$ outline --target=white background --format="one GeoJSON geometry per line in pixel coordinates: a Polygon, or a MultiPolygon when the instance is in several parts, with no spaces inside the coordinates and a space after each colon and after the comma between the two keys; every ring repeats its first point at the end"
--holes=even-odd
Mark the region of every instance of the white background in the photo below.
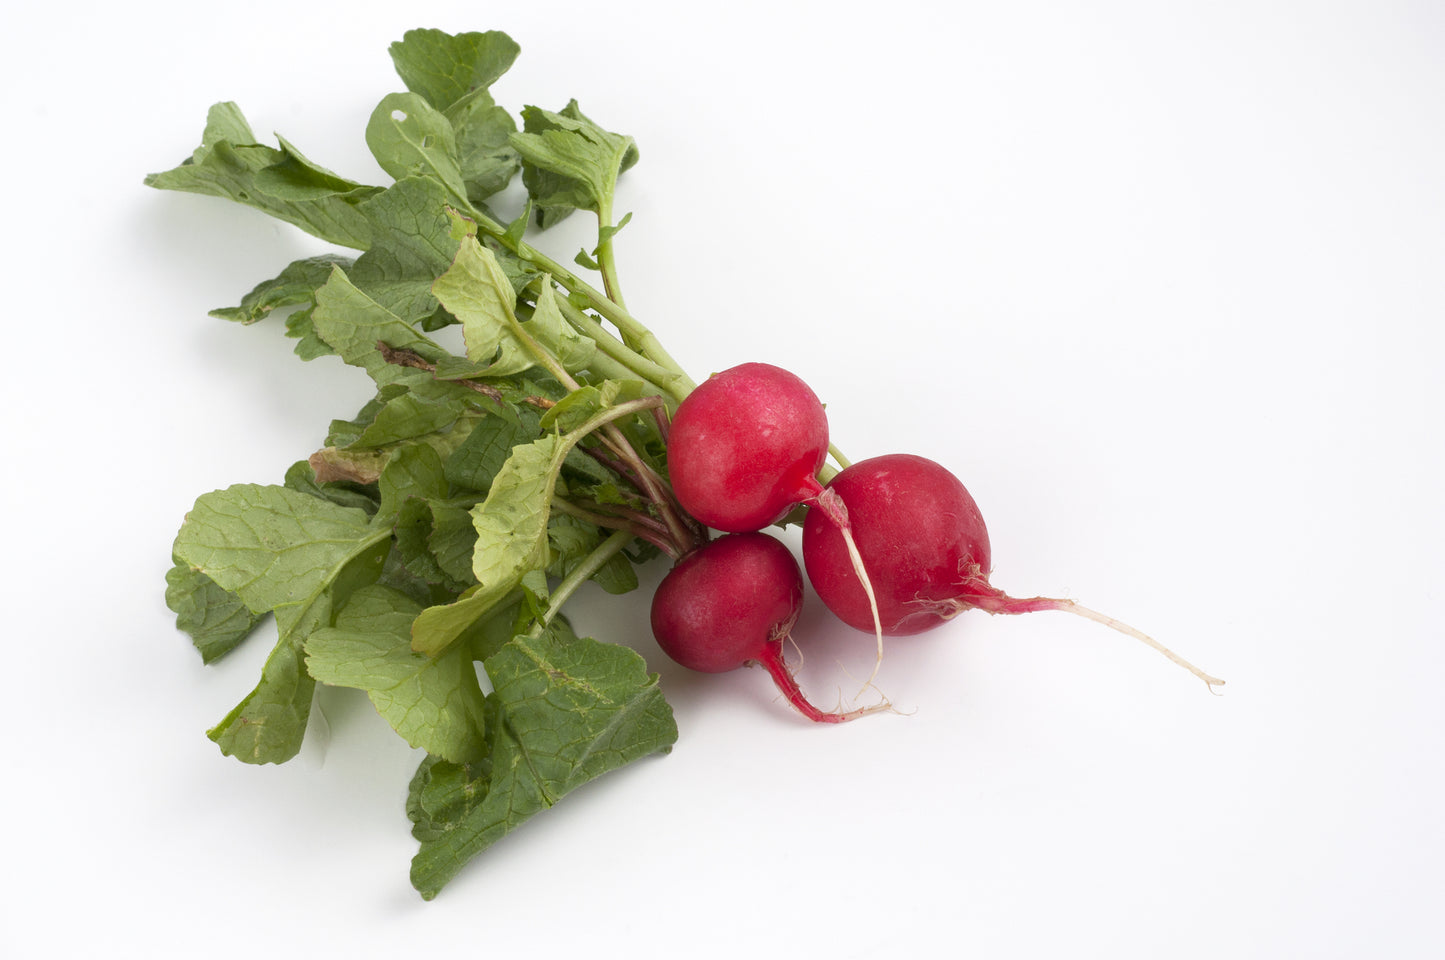
{"type": "MultiPolygon", "coordinates": [[[[1445,881],[1441,506],[1445,251],[1445,15],[1435,2],[946,3],[437,3],[321,5],[42,3],[0,15],[5,235],[4,487],[7,541],[0,951],[6,958],[307,956],[850,957],[1439,957],[1445,881]],[[509,31],[524,53],[494,91],[504,105],[580,103],[642,146],[617,205],[635,216],[617,243],[628,302],[697,377],[750,358],[791,367],[827,401],[836,443],[852,457],[907,450],[945,462],[967,482],[991,524],[997,585],[1021,594],[1068,595],[1134,623],[1229,682],[1220,696],[1144,647],[1077,618],[967,616],[930,635],[892,643],[878,683],[905,714],[816,729],[792,716],[758,670],[690,677],[663,660],[646,627],[646,597],[581,596],[572,617],[581,631],[634,645],[661,674],[682,731],[676,750],[589,784],[475,861],[431,904],[410,890],[404,788],[417,759],[354,690],[321,693],[328,725],[290,765],[253,769],[221,756],[203,734],[254,684],[268,642],[260,635],[217,667],[204,667],[162,603],[171,537],[196,495],[237,481],[274,482],[369,395],[365,376],[330,359],[302,365],[275,321],[246,329],[205,316],[320,244],[249,209],[140,185],[191,152],[212,101],[238,100],[261,136],[279,131],[315,160],[361,181],[384,182],[361,138],[372,105],[399,85],[385,48],[411,26],[509,31]]],[[[799,627],[805,689],[830,703],[868,661],[869,638],[834,624],[815,601],[799,627]]],[[[587,240],[581,218],[538,242],[564,261],[587,240]]]]}

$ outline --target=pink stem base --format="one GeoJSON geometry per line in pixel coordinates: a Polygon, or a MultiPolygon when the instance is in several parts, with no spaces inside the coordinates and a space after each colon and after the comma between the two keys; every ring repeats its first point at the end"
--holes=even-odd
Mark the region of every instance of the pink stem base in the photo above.
{"type": "Polygon", "coordinates": [[[842,723],[868,714],[890,709],[890,704],[884,703],[840,713],[823,711],[811,703],[802,692],[795,678],[783,660],[781,638],[769,642],[762,656],[756,661],[766,669],[790,705],[809,720],[820,723],[842,723]]]}

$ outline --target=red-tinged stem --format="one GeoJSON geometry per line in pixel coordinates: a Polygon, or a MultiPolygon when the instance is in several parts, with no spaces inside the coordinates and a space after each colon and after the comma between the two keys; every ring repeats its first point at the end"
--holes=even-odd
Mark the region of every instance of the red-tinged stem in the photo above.
{"type": "Polygon", "coordinates": [[[670,432],[670,417],[667,408],[665,406],[653,409],[653,415],[662,441],[665,447],[668,443],[670,432]]]}
{"type": "Polygon", "coordinates": [[[636,511],[626,511],[625,515],[610,514],[554,496],[552,509],[604,528],[631,533],[634,537],[651,543],[675,561],[680,558],[683,548],[674,543],[662,524],[636,511]]]}
{"type": "Polygon", "coordinates": [[[782,653],[783,647],[782,638],[777,638],[768,642],[764,652],[757,660],[769,673],[789,704],[810,720],[821,723],[842,723],[869,714],[891,709],[891,705],[886,702],[841,713],[827,712],[820,709],[807,700],[793,675],[784,662],[782,653]]]}
{"type": "Polygon", "coordinates": [[[994,587],[981,577],[974,576],[965,583],[966,593],[947,603],[951,609],[945,616],[952,616],[969,608],[976,608],[991,614],[1024,614],[1050,610],[1068,612],[1102,624],[1144,643],[1205,682],[1212,692],[1215,686],[1222,686],[1225,682],[1206,673],[1149,636],[1123,622],[1078,604],[1071,600],[1041,597],[1015,598],[994,587]]]}

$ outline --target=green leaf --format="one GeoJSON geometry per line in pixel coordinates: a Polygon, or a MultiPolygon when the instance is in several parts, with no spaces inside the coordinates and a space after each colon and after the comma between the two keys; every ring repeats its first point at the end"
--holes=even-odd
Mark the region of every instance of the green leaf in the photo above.
{"type": "Polygon", "coordinates": [[[535,440],[540,435],[539,418],[531,408],[522,408],[514,419],[497,416],[487,416],[478,421],[466,439],[448,459],[445,465],[447,479],[455,486],[486,493],[515,446],[535,440]]]}
{"type": "Polygon", "coordinates": [[[517,127],[509,113],[495,103],[488,89],[512,64],[520,51],[516,43],[502,32],[447,34],[439,30],[412,30],[390,48],[393,61],[409,90],[423,97],[429,105],[444,114],[454,130],[461,177],[468,199],[477,204],[504,188],[520,168],[520,157],[508,140],[517,127]]]}
{"type": "Polygon", "coordinates": [[[377,240],[346,272],[353,283],[369,297],[405,322],[418,323],[435,313],[439,304],[430,291],[434,281],[448,269],[456,254],[458,242],[450,236],[449,204],[454,202],[440,183],[427,177],[407,177],[360,206],[377,240]]]}
{"type": "Polygon", "coordinates": [[[633,138],[606,131],[582,114],[575,99],[559,112],[550,112],[531,105],[522,110],[523,131],[512,135],[511,142],[522,156],[524,183],[537,208],[537,224],[544,229],[579,208],[595,212],[610,206],[618,176],[637,162],[639,154],[633,138]]]}
{"type": "Polygon", "coordinates": [[[379,479],[381,502],[379,513],[382,517],[395,518],[407,498],[444,499],[448,492],[442,459],[434,449],[424,444],[409,444],[396,450],[382,470],[379,479]]]}
{"type": "Polygon", "coordinates": [[[622,553],[613,556],[593,575],[592,580],[601,586],[603,590],[610,594],[618,595],[627,593],[638,588],[640,584],[636,571],[631,561],[622,553]]]}
{"type": "Polygon", "coordinates": [[[294,348],[295,354],[306,362],[321,356],[332,355],[336,352],[315,334],[312,316],[314,307],[304,307],[288,315],[285,320],[286,336],[299,341],[294,348]]]}
{"type": "Polygon", "coordinates": [[[281,150],[255,143],[255,137],[236,104],[227,102],[211,106],[201,144],[190,157],[171,170],[149,175],[144,182],[149,186],[221,197],[252,206],[330,242],[363,250],[371,241],[370,229],[357,206],[381,189],[354,183],[312,165],[291,148],[281,150]]]}
{"type": "Polygon", "coordinates": [[[420,95],[413,93],[395,93],[385,96],[375,109],[366,128],[366,142],[380,166],[397,181],[416,176],[431,177],[440,181],[455,200],[464,208],[468,208],[457,152],[455,133],[449,121],[420,95]]]}
{"type": "Polygon", "coordinates": [[[337,196],[346,196],[360,189],[368,193],[376,190],[345,178],[311,161],[283,137],[277,135],[281,159],[257,173],[256,185],[264,193],[279,200],[296,201],[318,201],[337,196]]]}
{"type": "Polygon", "coordinates": [[[201,496],[175,538],[174,556],[238,597],[252,613],[274,612],[279,636],[257,687],[208,734],[226,753],[251,763],[282,762],[298,752],[308,718],[314,683],[301,664],[304,640],[313,630],[329,623],[334,603],[343,603],[352,591],[377,579],[390,541],[390,528],[372,525],[364,510],[345,507],[284,487],[242,484],[201,496]]]}
{"type": "Polygon", "coordinates": [[[474,394],[459,387],[420,378],[405,392],[388,399],[377,412],[373,420],[350,444],[353,449],[376,449],[436,432],[456,422],[461,415],[475,405],[474,394]]]}
{"type": "Polygon", "coordinates": [[[378,502],[371,490],[364,485],[350,482],[318,482],[315,471],[309,460],[295,462],[284,475],[283,485],[287,488],[343,506],[361,509],[371,516],[377,512],[378,502]]]}
{"type": "Polygon", "coordinates": [[[549,561],[547,571],[548,575],[561,579],[579,562],[585,559],[592,549],[602,541],[597,526],[566,514],[556,514],[549,519],[548,530],[549,561]]]}
{"type": "Polygon", "coordinates": [[[339,354],[346,363],[364,368],[379,385],[383,386],[400,381],[416,381],[418,371],[388,363],[377,348],[377,342],[384,342],[393,348],[413,351],[432,364],[448,354],[443,348],[360,290],[340,268],[333,268],[329,280],[316,292],[316,305],[312,318],[316,333],[339,354]]]}
{"type": "Polygon", "coordinates": [[[549,275],[542,279],[533,314],[525,326],[526,331],[570,372],[575,372],[585,369],[595,356],[598,348],[595,341],[579,332],[565,321],[557,303],[554,288],[549,275]]]}
{"type": "Polygon", "coordinates": [[[553,406],[547,410],[541,419],[542,428],[550,430],[555,429],[563,432],[577,427],[602,410],[606,404],[599,389],[591,385],[584,385],[570,392],[553,406]]]}
{"type": "Polygon", "coordinates": [[[463,644],[434,659],[413,653],[410,648],[410,626],[422,607],[400,592],[375,585],[356,592],[337,617],[335,626],[314,631],[306,641],[306,665],[311,675],[321,683],[363,689],[382,717],[410,744],[453,762],[469,762],[485,756],[483,698],[474,665],[463,644]]]}
{"type": "Polygon", "coordinates": [[[249,325],[260,320],[277,308],[301,304],[313,304],[316,292],[328,279],[334,267],[349,268],[353,262],[350,258],[327,254],[294,261],[275,277],[259,284],[243,297],[238,307],[212,309],[210,316],[249,325]]]}
{"type": "Polygon", "coordinates": [[[498,376],[506,376],[521,372],[535,365],[536,360],[515,334],[515,291],[492,251],[473,238],[466,238],[460,244],[453,264],[434,284],[433,293],[443,306],[461,321],[468,359],[475,363],[491,362],[487,373],[498,376]]]}
{"type": "Polygon", "coordinates": [[[389,49],[395,68],[409,90],[424,97],[431,106],[444,111],[473,91],[488,88],[511,67],[521,49],[507,34],[499,31],[471,32],[452,35],[436,29],[414,29],[406,32],[401,41],[394,42],[389,49]]]}
{"type": "Polygon", "coordinates": [[[495,479],[485,500],[470,511],[477,538],[471,569],[479,585],[463,594],[454,604],[426,609],[418,618],[413,628],[413,649],[434,656],[455,641],[463,631],[487,612],[502,597],[519,586],[530,571],[544,569],[547,563],[547,530],[552,492],[563,460],[575,441],[559,436],[547,436],[515,448],[495,479]]]}
{"type": "Polygon", "coordinates": [[[484,662],[495,691],[486,698],[488,755],[485,763],[457,764],[431,757],[423,762],[410,787],[407,808],[420,847],[412,863],[412,883],[425,899],[432,899],[462,866],[533,815],[549,807],[586,782],[643,757],[670,750],[678,734],[672,712],[639,654],[624,647],[574,637],[558,622],[537,638],[518,636],[484,662]]]}
{"type": "Polygon", "coordinates": [[[445,115],[455,131],[460,168],[468,199],[478,205],[506,187],[521,168],[521,157],[509,140],[516,131],[515,121],[505,109],[497,105],[486,90],[477,90],[446,110],[445,115]]]}
{"type": "Polygon", "coordinates": [[[466,585],[475,584],[476,580],[472,568],[472,556],[475,551],[478,535],[471,516],[471,505],[463,506],[435,500],[430,502],[433,521],[428,544],[440,567],[453,581],[466,585]]]}
{"type": "Polygon", "coordinates": [[[437,529],[433,511],[439,504],[435,501],[412,498],[402,502],[394,527],[395,543],[394,554],[411,576],[424,582],[446,590],[449,596],[436,599],[426,606],[450,602],[456,595],[472,584],[469,561],[475,535],[470,523],[470,517],[465,508],[454,508],[461,516],[468,539],[459,553],[465,563],[459,564],[464,577],[458,577],[444,569],[431,543],[437,529]]]}
{"type": "Polygon", "coordinates": [[[189,634],[206,664],[213,663],[234,648],[251,633],[261,616],[250,611],[237,595],[222,588],[203,573],[184,563],[178,562],[166,575],[167,587],[165,596],[167,605],[177,616],[177,627],[189,634]]]}

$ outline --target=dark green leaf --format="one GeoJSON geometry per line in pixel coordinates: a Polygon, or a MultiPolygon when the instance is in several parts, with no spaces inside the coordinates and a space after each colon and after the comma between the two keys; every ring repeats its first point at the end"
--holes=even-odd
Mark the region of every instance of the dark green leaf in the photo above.
{"type": "Polygon", "coordinates": [[[277,308],[314,302],[316,290],[326,282],[333,267],[349,268],[353,261],[349,258],[328,254],[293,261],[275,277],[259,284],[243,297],[238,307],[220,308],[210,311],[210,316],[245,324],[255,323],[277,308]]]}
{"type": "Polygon", "coordinates": [[[521,157],[510,142],[511,135],[516,132],[515,121],[505,109],[495,104],[487,90],[477,90],[447,109],[445,113],[455,132],[461,173],[468,197],[473,203],[480,204],[506,187],[521,168],[521,157]]]}
{"type": "Polygon", "coordinates": [[[409,90],[422,96],[436,109],[444,111],[473,91],[487,89],[512,66],[521,49],[509,36],[499,31],[473,32],[450,35],[438,29],[414,29],[406,32],[402,40],[392,44],[389,51],[396,69],[409,90]]]}
{"type": "Polygon", "coordinates": [[[450,235],[449,204],[454,202],[440,183],[427,177],[407,177],[365,203],[360,207],[377,240],[346,272],[353,283],[369,297],[405,322],[418,323],[437,313],[438,303],[431,293],[432,283],[450,267],[459,245],[450,235]]]}
{"type": "Polygon", "coordinates": [[[540,637],[517,637],[484,662],[495,691],[487,697],[487,758],[475,764],[454,764],[434,757],[424,761],[411,785],[407,807],[420,848],[412,863],[412,883],[429,900],[471,859],[538,812],[548,808],[583,783],[640,758],[669,750],[678,736],[673,714],[640,656],[624,647],[574,637],[557,623],[540,637]]]}
{"type": "Polygon", "coordinates": [[[627,593],[639,587],[639,580],[632,562],[623,554],[615,554],[593,575],[592,580],[601,586],[603,590],[610,594],[618,595],[627,593]]]}
{"type": "Polygon", "coordinates": [[[182,562],[178,562],[167,574],[166,604],[177,615],[177,627],[190,635],[204,662],[208,664],[220,659],[249,635],[263,616],[250,611],[237,595],[222,588],[203,573],[182,562]]]}
{"type": "Polygon", "coordinates": [[[295,175],[305,166],[296,154],[259,144],[235,103],[219,103],[211,107],[200,147],[182,164],[166,172],[152,174],[144,180],[149,186],[221,197],[252,206],[330,242],[363,250],[371,241],[370,228],[356,207],[381,189],[338,179],[328,181],[333,189],[344,183],[352,185],[345,193],[334,189],[308,191],[295,189],[295,175]],[[262,175],[276,166],[282,168],[273,175],[262,175]]]}
{"type": "Polygon", "coordinates": [[[637,162],[639,153],[631,137],[606,131],[582,114],[576,101],[572,100],[558,113],[531,106],[522,109],[523,131],[512,135],[511,142],[522,156],[524,183],[537,209],[537,224],[544,229],[568,215],[574,209],[585,209],[595,213],[610,205],[618,176],[637,162]]]}
{"type": "Polygon", "coordinates": [[[446,476],[454,486],[485,493],[515,446],[532,441],[540,435],[539,419],[534,409],[527,407],[518,411],[515,418],[509,419],[498,416],[485,417],[478,421],[465,441],[446,462],[446,476]]]}
{"type": "Polygon", "coordinates": [[[395,519],[406,499],[413,498],[424,500],[445,498],[448,493],[442,459],[434,449],[424,444],[410,444],[401,447],[393,453],[380,475],[379,488],[381,499],[380,516],[395,519]]]}

